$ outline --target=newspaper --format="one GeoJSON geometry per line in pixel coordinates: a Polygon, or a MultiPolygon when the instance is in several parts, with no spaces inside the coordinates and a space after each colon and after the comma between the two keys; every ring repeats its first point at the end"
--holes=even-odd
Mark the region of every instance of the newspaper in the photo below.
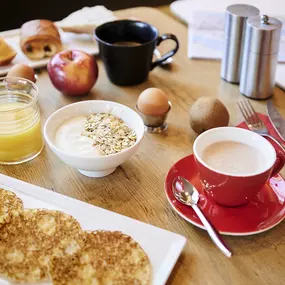
{"type": "MultiPolygon", "coordinates": [[[[197,11],[193,11],[191,15],[189,23],[188,36],[188,58],[207,59],[221,59],[222,55],[224,38],[224,13],[213,12],[197,11]]],[[[279,52],[278,57],[278,63],[285,63],[285,16],[276,18],[283,22],[279,52]]]]}

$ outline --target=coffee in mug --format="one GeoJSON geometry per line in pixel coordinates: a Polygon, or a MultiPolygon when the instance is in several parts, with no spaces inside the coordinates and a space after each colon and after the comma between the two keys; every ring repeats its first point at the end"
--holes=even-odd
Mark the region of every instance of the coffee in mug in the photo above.
{"type": "Polygon", "coordinates": [[[125,46],[137,46],[141,45],[141,43],[133,41],[117,41],[119,42],[115,42],[114,45],[125,46]]]}
{"type": "Polygon", "coordinates": [[[238,174],[256,172],[260,171],[265,163],[266,163],[266,159],[263,153],[256,148],[247,144],[240,142],[225,140],[226,141],[221,141],[211,144],[204,149],[202,153],[202,158],[205,163],[211,167],[220,171],[233,174],[238,174]]]}

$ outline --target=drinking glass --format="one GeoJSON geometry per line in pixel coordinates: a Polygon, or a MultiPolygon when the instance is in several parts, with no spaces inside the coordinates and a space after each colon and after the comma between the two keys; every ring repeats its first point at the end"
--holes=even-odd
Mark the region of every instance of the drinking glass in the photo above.
{"type": "Polygon", "coordinates": [[[26,79],[17,77],[5,77],[0,79],[0,164],[19,164],[30,160],[38,156],[43,148],[44,144],[41,131],[40,112],[38,101],[38,87],[32,82],[26,79]]]}

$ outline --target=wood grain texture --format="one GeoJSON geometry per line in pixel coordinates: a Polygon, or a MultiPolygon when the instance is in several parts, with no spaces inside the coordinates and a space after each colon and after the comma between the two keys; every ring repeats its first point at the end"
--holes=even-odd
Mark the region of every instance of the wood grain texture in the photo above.
{"type": "MultiPolygon", "coordinates": [[[[45,70],[41,73],[37,82],[40,90],[40,103],[42,115],[42,123],[57,109],[67,104],[81,100],[96,99],[112,100],[134,108],[139,95],[146,87],[161,87],[169,96],[173,106],[168,120],[169,126],[168,132],[162,135],[146,134],[138,153],[131,159],[121,166],[111,175],[102,179],[94,179],[85,177],[63,163],[46,147],[40,156],[32,161],[18,166],[1,166],[0,171],[5,174],[52,190],[154,225],[187,236],[188,242],[185,249],[169,279],[168,284],[187,285],[202,285],[285,284],[285,222],[270,231],[256,236],[246,237],[224,237],[234,251],[234,257],[230,259],[225,258],[212,243],[206,232],[195,227],[180,218],[169,206],[164,193],[164,180],[167,172],[173,163],[192,152],[192,145],[196,137],[189,125],[188,110],[195,100],[202,96],[213,96],[222,100],[231,114],[230,124],[235,125],[243,120],[237,106],[237,100],[245,98],[240,95],[238,86],[227,83],[220,79],[220,62],[187,59],[187,27],[155,9],[147,8],[135,8],[115,12],[120,18],[136,17],[153,24],[158,27],[161,33],[168,32],[176,34],[181,43],[181,47],[170,69],[157,68],[151,73],[147,82],[133,87],[120,87],[113,85],[108,81],[101,61],[99,59],[99,80],[88,96],[81,98],[70,98],[64,96],[54,89],[45,70]]],[[[273,101],[281,113],[285,117],[285,93],[277,87],[273,101]]],[[[265,102],[252,101],[252,105],[260,112],[266,113],[265,102]]],[[[169,49],[171,43],[165,43],[161,50],[169,49]]]]}

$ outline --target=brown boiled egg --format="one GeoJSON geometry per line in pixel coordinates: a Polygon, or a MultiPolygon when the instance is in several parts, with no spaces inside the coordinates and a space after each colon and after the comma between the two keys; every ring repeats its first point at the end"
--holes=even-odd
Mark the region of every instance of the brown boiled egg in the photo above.
{"type": "Polygon", "coordinates": [[[140,95],[137,102],[137,107],[140,112],[146,115],[158,116],[168,112],[169,108],[168,97],[161,89],[155,88],[149,88],[145,90],[144,90],[140,95]]]}
{"type": "Polygon", "coordinates": [[[35,73],[33,69],[29,66],[24,64],[15,64],[10,70],[7,75],[7,77],[11,76],[20,77],[30,80],[34,82],[36,81],[35,73]]]}

